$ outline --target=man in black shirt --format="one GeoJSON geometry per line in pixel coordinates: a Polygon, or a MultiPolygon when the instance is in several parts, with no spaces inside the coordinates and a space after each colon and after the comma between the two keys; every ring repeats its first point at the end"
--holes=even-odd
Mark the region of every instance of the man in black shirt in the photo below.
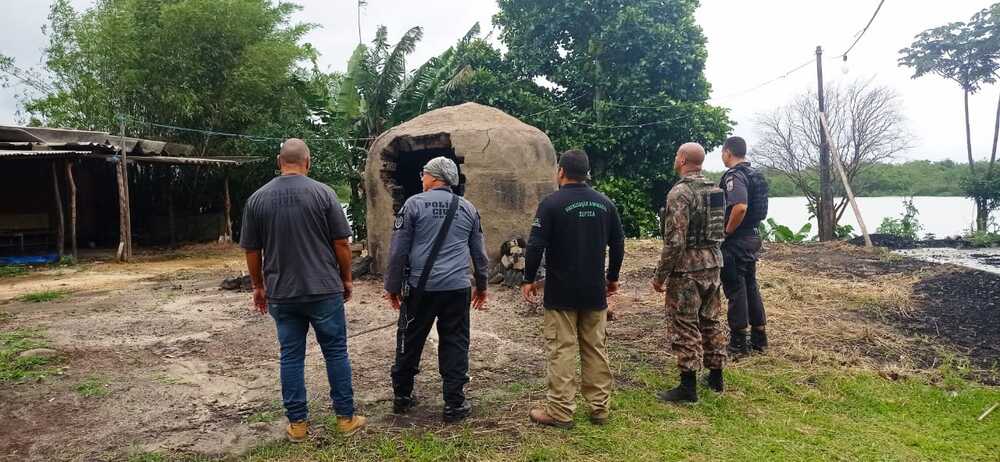
{"type": "Polygon", "coordinates": [[[557,174],[560,190],[545,198],[538,207],[527,247],[525,275],[522,291],[528,303],[537,304],[537,287],[534,282],[544,253],[546,262],[544,333],[548,350],[547,378],[548,390],[545,406],[530,410],[530,419],[536,423],[564,428],[572,428],[575,406],[575,357],[578,349],[581,360],[581,392],[589,404],[591,423],[604,424],[608,417],[612,379],[606,346],[607,297],[618,292],[618,280],[624,254],[624,238],[621,220],[616,207],[607,197],[591,188],[585,183],[589,175],[589,159],[583,151],[571,150],[562,154],[557,174]],[[610,264],[605,274],[605,259],[610,247],[610,264]]]}

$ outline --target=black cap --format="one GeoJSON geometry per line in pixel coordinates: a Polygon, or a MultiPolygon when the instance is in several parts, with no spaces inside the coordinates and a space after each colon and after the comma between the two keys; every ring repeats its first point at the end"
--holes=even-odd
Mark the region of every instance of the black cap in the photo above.
{"type": "Polygon", "coordinates": [[[586,153],[581,150],[569,150],[562,154],[559,161],[559,167],[562,168],[568,178],[577,181],[583,181],[589,179],[589,174],[590,170],[589,159],[586,153]]]}

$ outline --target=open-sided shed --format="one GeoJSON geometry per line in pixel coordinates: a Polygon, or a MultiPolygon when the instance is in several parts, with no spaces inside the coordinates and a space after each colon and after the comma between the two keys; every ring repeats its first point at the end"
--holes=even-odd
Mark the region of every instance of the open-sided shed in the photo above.
{"type": "Polygon", "coordinates": [[[148,244],[170,243],[186,240],[230,239],[232,235],[227,170],[240,164],[239,160],[216,158],[190,157],[192,146],[117,136],[102,132],[25,127],[0,126],[0,256],[18,256],[56,253],[61,258],[67,243],[75,256],[78,246],[118,248],[121,258],[127,258],[131,251],[133,236],[148,244]],[[199,199],[176,202],[174,197],[185,196],[172,189],[173,179],[193,169],[200,173],[199,178],[219,182],[215,200],[199,199]]]}

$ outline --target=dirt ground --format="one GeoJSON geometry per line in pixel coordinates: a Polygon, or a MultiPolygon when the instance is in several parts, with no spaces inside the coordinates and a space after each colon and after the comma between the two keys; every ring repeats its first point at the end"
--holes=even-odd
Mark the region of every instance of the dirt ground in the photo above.
{"type": "MultiPolygon", "coordinates": [[[[38,382],[4,384],[0,399],[0,460],[114,460],[134,451],[164,451],[218,456],[236,454],[282,435],[277,343],[271,318],[250,312],[250,294],[219,290],[222,277],[239,274],[244,265],[237,248],[211,245],[186,248],[180,252],[142,257],[130,264],[90,263],[71,268],[58,268],[0,281],[0,330],[37,329],[63,354],[58,373],[38,382]],[[24,294],[42,290],[63,290],[70,295],[54,302],[30,303],[19,300],[24,294]],[[75,388],[91,378],[107,385],[105,398],[82,397],[75,388]]],[[[971,295],[962,293],[965,282],[980,277],[978,273],[843,245],[767,246],[760,272],[774,354],[800,363],[876,369],[888,377],[923,373],[949,358],[968,359],[984,382],[995,383],[998,339],[998,285],[994,279],[971,295]],[[922,328],[931,317],[939,320],[936,330],[922,328]],[[971,343],[952,333],[975,332],[971,343]],[[949,314],[958,310],[975,311],[975,316],[949,314]],[[933,295],[949,289],[947,297],[933,295]]],[[[470,397],[476,398],[526,380],[537,383],[544,374],[540,314],[522,302],[516,291],[494,289],[486,312],[473,312],[470,397]]],[[[609,325],[609,342],[617,369],[633,360],[670,368],[661,297],[648,287],[660,248],[657,241],[630,241],[627,246],[622,292],[610,302],[620,318],[609,325]]],[[[391,395],[388,372],[392,362],[395,330],[389,327],[349,339],[357,405],[372,421],[372,431],[394,431],[419,425],[439,425],[440,383],[436,368],[436,339],[432,331],[416,390],[426,401],[414,418],[398,419],[390,415],[391,395]]],[[[353,335],[394,322],[396,315],[381,298],[381,279],[367,278],[355,283],[355,298],[348,305],[349,332],[353,335]]],[[[328,413],[329,403],[321,353],[311,340],[307,356],[307,381],[314,415],[328,413]]],[[[472,420],[471,426],[490,426],[491,422],[472,420]]]]}

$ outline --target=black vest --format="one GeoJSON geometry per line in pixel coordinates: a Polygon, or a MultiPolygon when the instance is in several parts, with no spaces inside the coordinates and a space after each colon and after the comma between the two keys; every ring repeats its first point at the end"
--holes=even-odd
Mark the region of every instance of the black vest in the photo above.
{"type": "MultiPolygon", "coordinates": [[[[755,233],[758,226],[767,216],[768,210],[768,201],[769,189],[767,181],[759,171],[751,167],[748,163],[744,162],[728,170],[722,177],[720,181],[720,186],[724,191],[727,178],[731,175],[739,175],[744,179],[748,190],[748,196],[747,211],[744,219],[734,232],[736,236],[755,233]]],[[[728,222],[731,210],[727,208],[726,215],[726,221],[728,222]]]]}

